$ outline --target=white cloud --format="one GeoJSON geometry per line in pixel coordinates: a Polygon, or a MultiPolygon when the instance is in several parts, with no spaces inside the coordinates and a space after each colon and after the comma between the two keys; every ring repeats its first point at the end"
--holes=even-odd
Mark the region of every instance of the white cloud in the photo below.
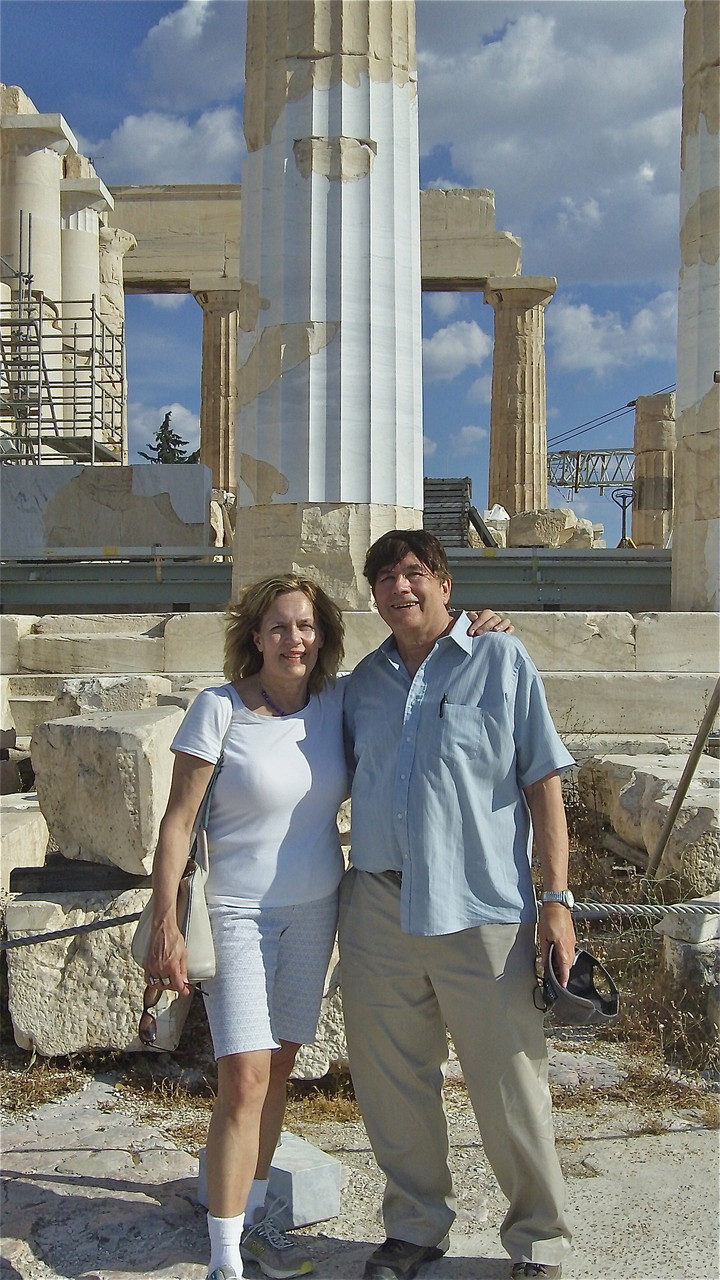
{"type": "Polygon", "coordinates": [[[575,304],[556,301],[546,316],[548,337],[557,367],[567,370],[588,369],[599,378],[620,367],[631,367],[645,361],[674,360],[676,346],[677,300],[675,291],[667,291],[658,295],[625,322],[617,312],[596,313],[587,303],[575,304]]]}
{"type": "Polygon", "coordinates": [[[189,295],[185,294],[178,294],[169,293],[161,294],[147,295],[151,305],[165,311],[175,311],[179,309],[187,303],[189,295]]]}
{"type": "Polygon", "coordinates": [[[562,283],[642,280],[670,281],[677,274],[677,244],[682,32],[682,4],[677,0],[625,0],[621,3],[576,3],[459,2],[426,0],[418,5],[419,99],[422,155],[436,154],[434,164],[468,185],[492,188],[496,194],[498,227],[522,236],[524,273],[557,275],[562,283]]]}
{"type": "Polygon", "coordinates": [[[474,381],[467,390],[466,399],[469,403],[491,404],[492,374],[482,376],[474,381]]]}
{"type": "Polygon", "coordinates": [[[140,115],[128,115],[106,140],[95,142],[81,141],[81,148],[87,154],[102,156],[101,169],[103,180],[109,183],[131,183],[238,182],[245,153],[241,115],[234,107],[224,107],[202,113],[194,123],[187,118],[153,111],[140,115]]]}
{"type": "Polygon", "coordinates": [[[461,309],[462,303],[461,295],[455,292],[431,292],[424,295],[424,304],[433,315],[442,320],[447,319],[461,309]]]}
{"type": "Polygon", "coordinates": [[[236,0],[187,0],[179,8],[163,17],[150,31],[138,49],[136,80],[138,89],[145,103],[165,110],[186,112],[241,94],[244,86],[245,56],[246,4],[236,0]]]}
{"type": "Polygon", "coordinates": [[[153,445],[156,433],[160,427],[167,412],[171,411],[171,426],[174,432],[187,442],[186,453],[191,453],[198,447],[200,436],[199,416],[177,402],[154,407],[138,402],[130,402],[128,406],[128,430],[130,461],[145,462],[146,460],[137,456],[139,449],[149,453],[148,445],[153,445]]]}
{"type": "Polygon", "coordinates": [[[423,435],[423,450],[425,458],[432,456],[436,451],[438,446],[436,442],[426,435],[423,435]]]}
{"type": "Polygon", "coordinates": [[[432,337],[423,340],[423,374],[426,381],[453,379],[471,365],[480,365],[492,352],[492,342],[475,321],[457,321],[437,331],[432,337]]]}
{"type": "Polygon", "coordinates": [[[470,454],[476,451],[481,441],[487,438],[488,434],[487,429],[473,425],[466,425],[458,432],[450,435],[450,443],[455,454],[470,454]]]}

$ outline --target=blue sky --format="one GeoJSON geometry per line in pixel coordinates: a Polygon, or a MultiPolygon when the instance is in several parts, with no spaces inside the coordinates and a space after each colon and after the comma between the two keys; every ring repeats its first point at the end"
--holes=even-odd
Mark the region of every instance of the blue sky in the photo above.
{"type": "MultiPolygon", "coordinates": [[[[494,189],[498,228],[522,237],[524,274],[556,275],[559,287],[546,315],[549,441],[675,382],[675,362],[682,31],[682,0],[417,0],[422,187],[471,186],[494,189]]],[[[185,4],[139,0],[2,0],[2,80],[22,86],[40,111],[62,113],[106,184],[241,181],[244,156],[242,117],[245,6],[242,0],[185,0],[185,4]]],[[[477,294],[424,294],[424,426],[427,476],[472,476],[474,502],[481,510],[486,506],[492,311],[477,294]]],[[[131,449],[144,448],[170,407],[175,428],[194,447],[198,432],[201,310],[192,297],[127,298],[131,449]]],[[[585,490],[577,498],[551,489],[550,505],[566,505],[606,525],[609,546],[619,539],[619,512],[608,496],[585,490]]],[[[569,449],[632,447],[632,411],[556,446],[569,449]]]]}

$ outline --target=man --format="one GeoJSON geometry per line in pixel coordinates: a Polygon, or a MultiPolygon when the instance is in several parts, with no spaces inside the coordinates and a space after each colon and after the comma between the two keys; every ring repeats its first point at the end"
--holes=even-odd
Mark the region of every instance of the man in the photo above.
{"type": "Polygon", "coordinates": [[[469,638],[465,614],[455,620],[448,611],[451,583],[443,546],[426,531],[396,530],[381,537],[368,552],[365,569],[379,612],[393,634],[360,664],[350,678],[345,707],[354,777],[352,796],[352,862],[343,890],[340,930],[342,988],[351,1072],[370,1142],[387,1180],[383,1206],[387,1240],[367,1261],[364,1280],[411,1280],[423,1262],[443,1256],[455,1210],[447,1161],[448,1137],[441,1097],[448,1028],[456,1048],[488,1158],[509,1204],[500,1237],[512,1260],[512,1276],[559,1277],[571,1236],[564,1214],[565,1189],[554,1145],[542,1015],[534,1008],[536,907],[530,869],[530,818],[545,889],[537,928],[542,962],[553,944],[564,984],[574,957],[575,938],[567,890],[568,842],[558,771],[572,763],[550,720],[539,675],[519,641],[496,633],[469,638]]]}

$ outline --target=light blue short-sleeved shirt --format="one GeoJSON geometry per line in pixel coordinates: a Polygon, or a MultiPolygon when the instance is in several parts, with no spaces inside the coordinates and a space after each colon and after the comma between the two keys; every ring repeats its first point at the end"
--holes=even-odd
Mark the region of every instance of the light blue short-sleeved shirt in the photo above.
{"type": "Polygon", "coordinates": [[[531,822],[523,788],[574,763],[552,724],[539,674],[523,645],[513,637],[492,633],[473,638],[466,635],[470,620],[462,613],[449,634],[440,639],[412,679],[391,637],[357,666],[347,682],[345,716],[349,755],[356,762],[352,792],[352,862],[360,871],[402,871],[401,926],[408,933],[424,935],[448,934],[481,924],[532,921],[537,915],[530,870],[531,822]]]}

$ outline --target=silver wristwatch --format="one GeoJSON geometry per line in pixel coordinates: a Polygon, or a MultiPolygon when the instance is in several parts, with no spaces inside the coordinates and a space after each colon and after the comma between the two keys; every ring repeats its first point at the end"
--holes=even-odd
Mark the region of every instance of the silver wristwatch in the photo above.
{"type": "Polygon", "coordinates": [[[547,890],[542,893],[542,903],[556,902],[565,906],[568,910],[572,911],[575,901],[573,894],[570,890],[557,891],[553,890],[547,890]]]}

